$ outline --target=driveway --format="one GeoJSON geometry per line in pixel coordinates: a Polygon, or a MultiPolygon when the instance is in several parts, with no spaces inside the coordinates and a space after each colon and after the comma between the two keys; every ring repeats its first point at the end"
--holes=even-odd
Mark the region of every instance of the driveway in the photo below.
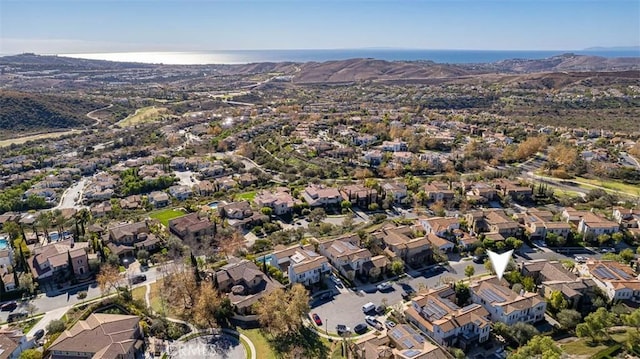
{"type": "Polygon", "coordinates": [[[238,339],[226,334],[210,335],[195,338],[184,343],[175,344],[170,349],[170,357],[180,359],[196,359],[200,358],[205,359],[245,359],[247,355],[246,351],[238,339]]]}
{"type": "Polygon", "coordinates": [[[46,312],[39,322],[26,334],[27,338],[33,337],[36,332],[41,329],[45,329],[45,332],[47,326],[51,321],[60,319],[72,306],[67,306],[46,312]]]}

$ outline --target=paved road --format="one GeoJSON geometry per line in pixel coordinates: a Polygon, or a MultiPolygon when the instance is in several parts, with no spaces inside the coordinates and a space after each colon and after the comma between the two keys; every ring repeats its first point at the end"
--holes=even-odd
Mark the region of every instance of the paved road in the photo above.
{"type": "Polygon", "coordinates": [[[63,192],[61,199],[58,205],[52,209],[59,209],[72,208],[79,209],[83,208],[79,201],[81,200],[81,196],[88,179],[87,177],[84,177],[63,192]]]}
{"type": "Polygon", "coordinates": [[[170,349],[169,353],[171,358],[182,359],[210,359],[244,359],[248,356],[244,347],[237,338],[226,334],[219,335],[209,335],[195,338],[184,343],[177,343],[170,349]]]}
{"type": "Polygon", "coordinates": [[[50,322],[54,320],[60,319],[72,306],[70,305],[46,312],[39,322],[26,334],[27,338],[33,337],[36,332],[41,329],[45,329],[50,322]]]}
{"type": "Polygon", "coordinates": [[[195,172],[189,171],[174,171],[175,175],[180,179],[179,184],[181,185],[185,185],[191,187],[194,185],[199,183],[200,181],[195,178],[194,173],[195,172]]]}

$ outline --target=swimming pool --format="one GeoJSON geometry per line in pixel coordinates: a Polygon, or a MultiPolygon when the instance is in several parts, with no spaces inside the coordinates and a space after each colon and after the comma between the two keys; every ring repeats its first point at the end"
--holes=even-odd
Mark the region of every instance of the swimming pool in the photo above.
{"type": "Polygon", "coordinates": [[[212,209],[217,209],[219,202],[215,201],[208,204],[208,206],[212,209]]]}
{"type": "Polygon", "coordinates": [[[9,247],[9,245],[8,238],[4,236],[0,236],[0,250],[8,249],[9,247]]]}

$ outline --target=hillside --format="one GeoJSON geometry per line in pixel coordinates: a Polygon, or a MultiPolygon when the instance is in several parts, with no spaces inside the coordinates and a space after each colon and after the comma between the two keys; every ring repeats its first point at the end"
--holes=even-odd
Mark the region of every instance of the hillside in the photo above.
{"type": "Polygon", "coordinates": [[[51,129],[64,129],[93,124],[93,121],[85,116],[87,112],[104,106],[104,104],[96,103],[91,101],[63,96],[44,95],[10,91],[0,91],[0,129],[7,131],[29,131],[51,129]]]}

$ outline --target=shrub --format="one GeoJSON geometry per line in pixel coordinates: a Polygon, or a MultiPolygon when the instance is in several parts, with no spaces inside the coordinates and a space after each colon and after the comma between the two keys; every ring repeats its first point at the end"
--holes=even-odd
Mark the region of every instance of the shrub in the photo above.
{"type": "Polygon", "coordinates": [[[78,293],[77,296],[80,299],[85,299],[87,296],[87,291],[82,291],[78,293]]]}
{"type": "Polygon", "coordinates": [[[46,327],[47,332],[50,334],[60,333],[64,331],[66,327],[65,323],[61,320],[52,320],[46,327]]]}

